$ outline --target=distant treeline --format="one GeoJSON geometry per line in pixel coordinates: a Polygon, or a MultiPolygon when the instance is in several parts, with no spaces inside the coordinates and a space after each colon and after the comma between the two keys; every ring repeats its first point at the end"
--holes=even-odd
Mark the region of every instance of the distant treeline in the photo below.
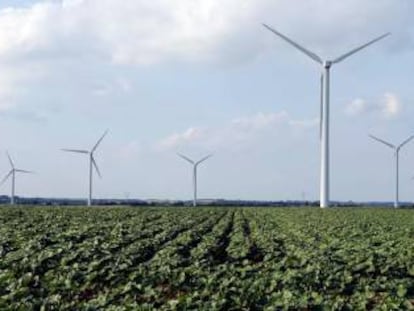
{"type": "MultiPolygon", "coordinates": [[[[296,207],[300,206],[319,207],[319,201],[268,201],[246,200],[209,199],[207,200],[199,200],[198,205],[201,206],[218,206],[241,207],[296,207]]],[[[167,206],[176,207],[192,206],[192,201],[180,200],[153,200],[131,199],[95,199],[93,203],[100,206],[149,206],[167,206]]],[[[16,203],[22,205],[56,206],[82,206],[86,204],[85,199],[53,198],[34,198],[16,197],[16,203]]],[[[355,202],[349,201],[347,202],[331,202],[332,207],[369,207],[392,206],[393,202],[355,202]]],[[[10,196],[0,196],[0,204],[7,205],[10,201],[10,196]]],[[[414,203],[410,202],[401,203],[401,208],[414,208],[414,203]]]]}

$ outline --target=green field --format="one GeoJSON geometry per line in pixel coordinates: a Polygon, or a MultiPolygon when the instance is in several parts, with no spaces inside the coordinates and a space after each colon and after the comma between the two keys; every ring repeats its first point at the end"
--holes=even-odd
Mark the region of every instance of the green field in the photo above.
{"type": "Polygon", "coordinates": [[[259,310],[313,310],[414,309],[414,210],[370,209],[265,208],[29,208],[5,208],[0,208],[0,310],[259,310]]]}

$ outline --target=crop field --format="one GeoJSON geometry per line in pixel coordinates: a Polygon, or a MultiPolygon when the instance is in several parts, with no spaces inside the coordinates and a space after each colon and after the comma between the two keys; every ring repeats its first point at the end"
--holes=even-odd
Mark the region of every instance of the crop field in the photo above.
{"type": "Polygon", "coordinates": [[[414,211],[385,209],[342,209],[320,210],[316,208],[138,208],[74,208],[2,207],[0,211],[0,310],[281,310],[331,310],[335,309],[350,310],[409,310],[414,308],[414,211]]]}

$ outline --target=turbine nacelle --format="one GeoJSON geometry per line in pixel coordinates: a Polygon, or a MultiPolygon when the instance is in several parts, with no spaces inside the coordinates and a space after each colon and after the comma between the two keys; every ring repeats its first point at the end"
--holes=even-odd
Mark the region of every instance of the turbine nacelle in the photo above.
{"type": "Polygon", "coordinates": [[[85,154],[89,156],[90,160],[96,171],[99,177],[101,177],[101,175],[95,159],[94,157],[94,153],[101,142],[107,134],[108,132],[108,130],[106,130],[103,134],[98,140],[95,144],[90,150],[74,149],[65,149],[67,148],[61,149],[62,151],[76,153],[85,154]]]}
{"type": "Polygon", "coordinates": [[[9,153],[8,152],[7,150],[6,153],[6,154],[10,164],[11,168],[10,172],[8,173],[19,172],[17,173],[22,173],[35,174],[33,173],[35,172],[21,169],[15,167],[14,163],[9,153]]]}
{"type": "Polygon", "coordinates": [[[332,66],[333,62],[331,61],[324,61],[322,65],[324,68],[328,69],[332,66]]]}
{"type": "Polygon", "coordinates": [[[354,54],[365,48],[386,37],[392,33],[386,33],[364,44],[359,46],[340,56],[332,60],[323,60],[320,56],[304,47],[300,44],[294,41],[266,24],[261,24],[266,28],[297,49],[312,59],[316,62],[320,64],[325,68],[330,68],[334,64],[338,63],[344,60],[354,54]]]}
{"type": "Polygon", "coordinates": [[[414,135],[413,135],[409,137],[400,144],[399,145],[395,145],[384,140],[373,135],[369,134],[369,137],[389,147],[393,149],[397,152],[399,152],[403,146],[404,147],[407,144],[412,140],[414,139],[414,135]]]}
{"type": "Polygon", "coordinates": [[[183,159],[196,167],[200,164],[205,161],[209,158],[213,156],[213,154],[210,154],[204,157],[197,161],[195,161],[184,155],[179,153],[176,154],[183,159]]]}

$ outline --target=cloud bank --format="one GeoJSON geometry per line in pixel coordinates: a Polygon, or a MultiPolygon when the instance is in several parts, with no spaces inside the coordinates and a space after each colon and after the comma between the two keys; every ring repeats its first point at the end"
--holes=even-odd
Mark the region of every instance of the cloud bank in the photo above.
{"type": "Polygon", "coordinates": [[[351,116],[372,115],[379,116],[386,119],[392,119],[396,118],[401,114],[402,110],[402,105],[399,99],[394,93],[388,92],[383,95],[379,100],[374,100],[372,101],[364,99],[358,98],[349,103],[346,107],[345,111],[347,115],[351,116]]]}
{"type": "Polygon", "coordinates": [[[319,121],[315,119],[309,120],[295,120],[285,111],[273,113],[261,113],[251,116],[235,119],[224,125],[217,127],[191,127],[180,133],[175,133],[168,136],[157,143],[156,148],[159,150],[176,150],[180,148],[185,148],[191,145],[195,145],[202,149],[216,150],[226,148],[247,148],[259,142],[268,142],[274,139],[278,136],[287,139],[301,137],[306,133],[314,131],[319,121]]]}
{"type": "Polygon", "coordinates": [[[346,46],[363,42],[371,35],[393,30],[397,42],[412,46],[412,38],[414,27],[411,22],[410,12],[414,9],[414,3],[406,1],[384,0],[371,0],[362,2],[354,0],[337,1],[317,0],[302,1],[298,0],[209,0],[156,0],[150,1],[122,0],[63,0],[61,1],[41,1],[27,7],[13,7],[0,10],[0,56],[15,57],[29,54],[46,55],[71,55],[79,56],[91,53],[108,58],[117,63],[146,65],[169,60],[192,61],[208,61],[222,59],[248,59],[259,55],[264,47],[271,44],[273,38],[263,30],[260,24],[266,22],[298,38],[299,41],[312,42],[317,49],[324,49],[336,45],[346,46]]]}
{"type": "MultiPolygon", "coordinates": [[[[365,41],[372,36],[388,31],[394,32],[393,37],[387,45],[380,45],[377,49],[413,48],[414,25],[411,21],[411,13],[414,9],[414,2],[399,0],[370,0],[362,2],[355,0],[336,1],[320,0],[309,0],[305,3],[301,0],[155,0],[151,1],[135,0],[63,0],[59,1],[40,1],[21,7],[17,6],[0,9],[0,65],[8,69],[0,71],[0,109],[6,109],[13,105],[13,95],[17,93],[18,86],[39,79],[39,73],[53,75],[61,72],[59,61],[70,60],[78,61],[84,59],[84,65],[92,60],[121,65],[149,66],[165,63],[185,63],[234,65],[249,62],[266,53],[287,53],[286,46],[263,28],[260,23],[265,22],[290,35],[322,55],[340,53],[365,41]],[[275,49],[275,44],[285,48],[275,49]]],[[[95,95],[101,96],[107,92],[106,87],[95,89],[95,95]]]]}

